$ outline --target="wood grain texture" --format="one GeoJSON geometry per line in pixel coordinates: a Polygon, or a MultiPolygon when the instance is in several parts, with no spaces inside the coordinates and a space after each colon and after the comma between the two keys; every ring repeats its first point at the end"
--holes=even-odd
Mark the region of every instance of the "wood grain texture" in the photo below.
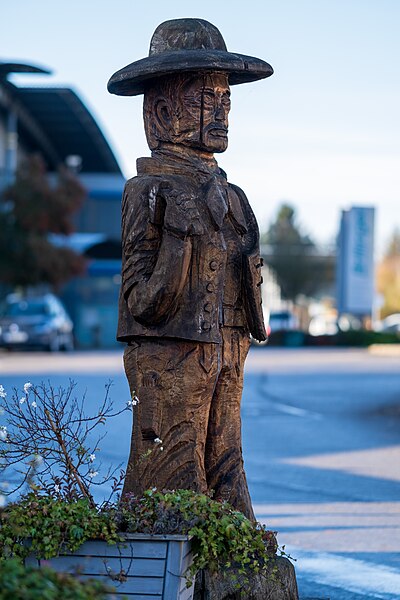
{"type": "Polygon", "coordinates": [[[147,90],[144,107],[145,127],[153,157],[138,161],[138,175],[127,183],[123,197],[122,214],[123,257],[118,336],[120,340],[128,342],[124,356],[124,364],[131,391],[141,402],[134,407],[132,440],[124,491],[140,494],[146,489],[192,489],[199,492],[213,491],[216,499],[225,500],[254,520],[242,459],[240,410],[244,362],[248,351],[250,334],[261,340],[266,337],[261,308],[261,260],[259,254],[259,235],[256,221],[244,192],[229,183],[213,157],[213,153],[226,150],[230,93],[226,75],[222,73],[204,75],[192,74],[161,79],[147,90]]]}
{"type": "Polygon", "coordinates": [[[293,565],[288,559],[281,557],[276,557],[272,562],[268,573],[273,574],[273,577],[265,577],[257,574],[247,573],[248,581],[247,585],[237,588],[236,587],[228,569],[223,573],[212,574],[207,571],[200,572],[197,577],[193,600],[299,600],[295,571],[293,565]]]}

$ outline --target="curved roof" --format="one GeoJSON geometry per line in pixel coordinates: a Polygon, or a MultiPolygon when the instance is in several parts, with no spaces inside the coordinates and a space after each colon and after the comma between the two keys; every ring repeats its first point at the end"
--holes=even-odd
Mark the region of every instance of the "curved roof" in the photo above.
{"type": "Polygon", "coordinates": [[[43,68],[30,65],[11,62],[0,62],[0,86],[4,86],[12,99],[18,117],[18,133],[29,151],[34,152],[40,151],[45,159],[49,170],[55,170],[70,155],[79,155],[82,161],[81,172],[122,174],[119,165],[111,148],[104,135],[89,110],[78,96],[72,89],[64,87],[19,87],[7,81],[7,76],[12,73],[50,73],[43,68]]]}
{"type": "MultiPolygon", "coordinates": [[[[18,88],[18,97],[46,135],[56,154],[59,158],[59,162],[65,162],[66,157],[70,155],[79,155],[82,160],[82,172],[94,172],[121,173],[120,168],[112,151],[101,130],[87,108],[74,91],[68,88],[28,88],[18,88]]],[[[50,170],[57,167],[50,158],[46,157],[50,170]]]]}
{"type": "Polygon", "coordinates": [[[4,79],[11,73],[32,73],[47,74],[51,74],[51,71],[37,66],[20,63],[8,62],[4,63],[0,62],[0,79],[4,79]]]}

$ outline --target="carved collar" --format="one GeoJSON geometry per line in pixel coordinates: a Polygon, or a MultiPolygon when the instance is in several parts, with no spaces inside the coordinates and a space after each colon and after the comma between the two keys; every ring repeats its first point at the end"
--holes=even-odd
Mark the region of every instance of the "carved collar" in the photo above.
{"type": "Polygon", "coordinates": [[[213,155],[198,152],[189,148],[177,145],[170,145],[166,144],[160,149],[152,152],[152,157],[139,158],[137,161],[137,168],[138,174],[152,174],[156,175],[163,174],[180,175],[193,179],[199,183],[204,185],[213,176],[218,175],[222,177],[226,180],[226,174],[219,166],[213,155]]]}
{"type": "Polygon", "coordinates": [[[178,146],[165,146],[161,150],[153,151],[151,157],[145,157],[137,159],[137,169],[138,175],[178,175],[189,178],[203,187],[205,204],[209,212],[214,226],[217,231],[221,228],[225,217],[228,216],[237,232],[242,235],[247,232],[246,222],[238,199],[234,190],[229,190],[226,173],[219,167],[217,162],[212,155],[203,155],[190,149],[178,146]]]}

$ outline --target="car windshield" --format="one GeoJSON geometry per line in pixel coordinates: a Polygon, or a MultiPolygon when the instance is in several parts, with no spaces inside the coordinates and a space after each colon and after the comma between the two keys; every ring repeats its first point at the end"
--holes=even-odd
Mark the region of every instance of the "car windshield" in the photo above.
{"type": "Polygon", "coordinates": [[[48,314],[48,308],[46,303],[40,300],[36,301],[26,301],[22,300],[17,302],[6,303],[2,306],[1,315],[7,317],[27,316],[40,315],[44,315],[48,314]]]}

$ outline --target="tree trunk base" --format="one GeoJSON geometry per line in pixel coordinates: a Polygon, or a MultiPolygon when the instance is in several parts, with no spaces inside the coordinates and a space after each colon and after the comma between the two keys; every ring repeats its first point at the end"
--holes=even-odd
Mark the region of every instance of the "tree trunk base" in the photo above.
{"type": "MultiPolygon", "coordinates": [[[[197,574],[194,595],[194,600],[298,600],[298,591],[294,567],[290,561],[283,557],[275,557],[271,562],[271,566],[269,570],[271,577],[250,573],[248,576],[248,584],[238,589],[234,583],[228,572],[222,575],[218,574],[213,574],[205,570],[197,574]]],[[[236,573],[232,571],[233,576],[236,573]]]]}

